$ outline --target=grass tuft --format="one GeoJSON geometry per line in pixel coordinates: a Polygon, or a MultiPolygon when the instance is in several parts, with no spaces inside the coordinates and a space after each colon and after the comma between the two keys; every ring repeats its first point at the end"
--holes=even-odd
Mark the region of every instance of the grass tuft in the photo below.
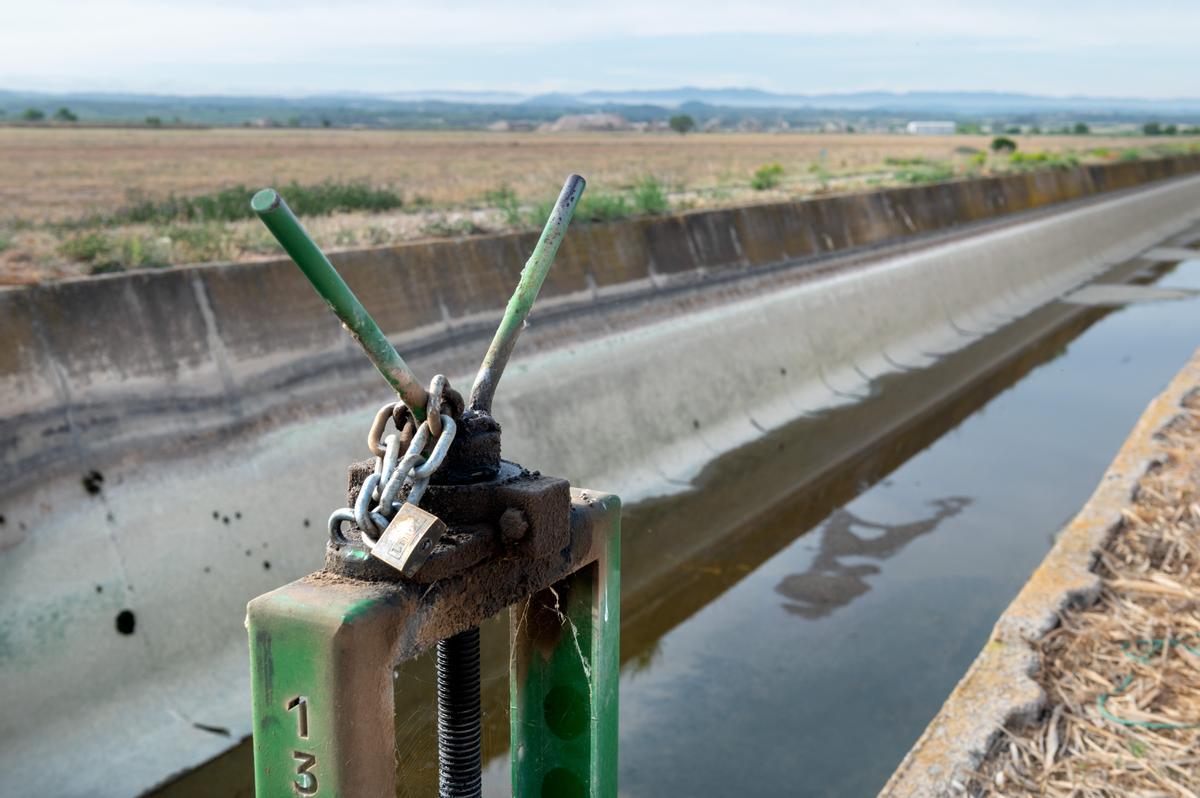
{"type": "MultiPolygon", "coordinates": [[[[141,199],[98,221],[108,224],[118,224],[234,221],[254,217],[248,200],[256,191],[241,184],[206,194],[190,196],[171,195],[164,199],[141,199]]],[[[288,183],[279,190],[297,216],[318,215],[358,211],[379,212],[403,207],[403,196],[389,188],[376,188],[364,182],[342,182],[327,181],[315,184],[288,183]]]]}

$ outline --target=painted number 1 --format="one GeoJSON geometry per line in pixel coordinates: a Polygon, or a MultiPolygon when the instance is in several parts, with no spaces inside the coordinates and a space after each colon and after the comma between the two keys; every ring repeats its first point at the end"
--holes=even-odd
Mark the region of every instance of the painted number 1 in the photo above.
{"type": "MultiPolygon", "coordinates": [[[[318,783],[316,775],[313,771],[317,763],[316,755],[294,749],[292,757],[296,760],[295,779],[292,786],[298,794],[305,796],[311,796],[317,793],[318,783]]],[[[308,699],[304,696],[296,696],[287,703],[287,711],[297,711],[298,735],[301,739],[308,739],[309,735],[308,706],[308,699]]]]}

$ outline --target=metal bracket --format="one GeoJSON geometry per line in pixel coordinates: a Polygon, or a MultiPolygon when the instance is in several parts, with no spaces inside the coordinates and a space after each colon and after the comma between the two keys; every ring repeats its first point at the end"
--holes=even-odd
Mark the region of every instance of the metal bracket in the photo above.
{"type": "Polygon", "coordinates": [[[361,580],[321,571],[255,599],[248,605],[247,624],[250,635],[256,783],[259,798],[306,796],[391,796],[398,790],[395,739],[381,730],[394,729],[394,667],[448,637],[470,628],[510,606],[513,795],[616,797],[619,618],[620,501],[614,496],[572,489],[566,545],[550,554],[517,548],[510,556],[488,559],[465,571],[429,585],[361,580]]]}

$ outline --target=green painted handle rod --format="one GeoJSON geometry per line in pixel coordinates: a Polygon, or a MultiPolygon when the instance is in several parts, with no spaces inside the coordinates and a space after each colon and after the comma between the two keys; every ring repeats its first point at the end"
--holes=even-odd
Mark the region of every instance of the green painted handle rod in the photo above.
{"type": "Polygon", "coordinates": [[[572,174],[567,179],[531,256],[522,270],[517,287],[509,301],[503,317],[477,374],[470,395],[470,407],[489,413],[498,382],[563,239],[577,204],[586,186],[586,181],[580,175],[572,174]]]}
{"type": "Polygon", "coordinates": [[[426,416],[427,393],[410,368],[326,257],[312,240],[281,196],[274,189],[266,188],[254,194],[250,206],[352,335],[387,382],[392,386],[419,423],[426,416]]]}

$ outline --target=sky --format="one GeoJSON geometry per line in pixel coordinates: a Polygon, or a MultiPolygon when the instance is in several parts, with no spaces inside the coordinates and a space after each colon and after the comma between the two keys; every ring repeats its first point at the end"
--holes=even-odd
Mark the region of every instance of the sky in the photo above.
{"type": "Polygon", "coordinates": [[[609,89],[752,87],[789,94],[873,90],[912,91],[1011,91],[1038,94],[1167,98],[1200,96],[1200,3],[1196,0],[1006,0],[1002,2],[798,0],[612,0],[570,3],[494,2],[415,3],[404,0],[5,0],[0,19],[0,88],[21,90],[300,95],[352,91],[376,94],[429,90],[508,91],[524,94],[609,89]]]}

